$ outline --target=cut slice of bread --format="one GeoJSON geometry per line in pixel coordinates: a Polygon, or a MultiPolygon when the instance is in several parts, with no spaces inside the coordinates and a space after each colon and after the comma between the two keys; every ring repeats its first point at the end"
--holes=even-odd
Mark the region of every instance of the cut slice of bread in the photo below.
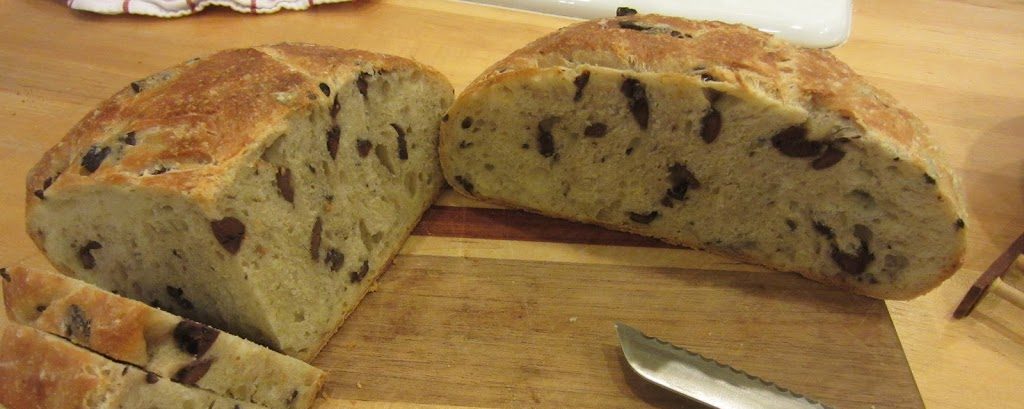
{"type": "Polygon", "coordinates": [[[62,339],[31,328],[0,320],[0,404],[8,409],[126,409],[130,408],[165,409],[199,408],[206,409],[239,409],[264,407],[216,395],[198,388],[190,387],[141,370],[133,366],[115,362],[69,343],[62,339]]]}
{"type": "Polygon", "coordinates": [[[190,384],[216,394],[273,408],[307,408],[312,405],[324,380],[324,372],[298,360],[213,328],[102,290],[96,287],[57,273],[17,266],[7,269],[2,284],[7,317],[14,322],[65,338],[73,343],[120,362],[131,364],[162,377],[190,384]]]}
{"type": "Polygon", "coordinates": [[[313,358],[384,270],[443,183],[436,155],[439,119],[452,100],[452,87],[441,74],[414,61],[375,53],[304,44],[281,44],[272,46],[229,50],[189,61],[135,83],[100,104],[43,157],[27,177],[27,225],[30,236],[59,270],[98,286],[236,334],[307,361],[313,358]]]}
{"type": "Polygon", "coordinates": [[[448,181],[458,191],[491,202],[658,238],[667,242],[701,248],[881,298],[911,298],[932,289],[959,268],[964,250],[964,211],[956,183],[919,120],[826,51],[799,48],[744,26],[649,15],[638,15],[582,22],[537,40],[489,68],[458,97],[442,123],[441,160],[448,181]]]}

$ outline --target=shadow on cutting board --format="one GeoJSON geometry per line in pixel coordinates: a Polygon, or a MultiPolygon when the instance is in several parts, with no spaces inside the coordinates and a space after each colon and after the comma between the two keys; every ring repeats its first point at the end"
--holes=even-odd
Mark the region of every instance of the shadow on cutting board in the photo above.
{"type": "MultiPolygon", "coordinates": [[[[1010,219],[993,219],[1001,222],[981,226],[972,224],[967,226],[974,235],[986,234],[989,241],[998,247],[985,257],[976,268],[983,269],[1019,235],[1024,228],[1024,224],[1011,222],[1024,216],[1021,211],[1024,206],[1024,183],[1017,184],[1016,180],[1024,173],[1024,157],[1019,153],[1020,138],[1024,133],[1024,115],[1000,122],[980,133],[974,143],[968,148],[966,163],[991,165],[995,162],[1006,162],[1009,169],[1005,168],[995,172],[991,169],[965,170],[958,171],[962,187],[966,195],[968,216],[977,213],[999,214],[1010,219]],[[1004,175],[1001,171],[1010,171],[1004,175]],[[1014,177],[1014,168],[1017,172],[1014,177]]],[[[968,223],[975,222],[980,218],[968,217],[968,223]]]]}

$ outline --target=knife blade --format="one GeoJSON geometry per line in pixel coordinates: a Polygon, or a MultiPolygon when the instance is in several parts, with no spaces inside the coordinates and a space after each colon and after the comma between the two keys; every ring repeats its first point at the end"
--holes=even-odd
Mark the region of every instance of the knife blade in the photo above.
{"type": "Polygon", "coordinates": [[[648,336],[625,324],[615,323],[624,356],[631,367],[638,375],[662,387],[718,409],[789,408],[832,409],[824,404],[732,367],[656,338],[648,336]]]}

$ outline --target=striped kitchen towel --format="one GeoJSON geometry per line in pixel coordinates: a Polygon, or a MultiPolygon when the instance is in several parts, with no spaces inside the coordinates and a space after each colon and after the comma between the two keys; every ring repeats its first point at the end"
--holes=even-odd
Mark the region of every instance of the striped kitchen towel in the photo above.
{"type": "Polygon", "coordinates": [[[247,13],[273,13],[282,9],[295,10],[303,10],[319,4],[338,3],[352,0],[67,0],[67,5],[73,9],[93,12],[103,14],[132,14],[162,17],[181,17],[198,12],[211,5],[228,7],[238,12],[247,13]]]}

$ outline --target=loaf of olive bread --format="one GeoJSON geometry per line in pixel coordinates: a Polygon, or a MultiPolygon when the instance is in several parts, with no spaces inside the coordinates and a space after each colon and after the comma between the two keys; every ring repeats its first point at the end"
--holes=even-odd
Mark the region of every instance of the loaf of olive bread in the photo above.
{"type": "Polygon", "coordinates": [[[215,409],[252,409],[264,407],[227,398],[196,388],[181,384],[123,363],[118,363],[69,343],[62,339],[37,330],[0,320],[0,406],[9,409],[176,409],[190,408],[215,409]]]}
{"type": "Polygon", "coordinates": [[[324,380],[324,372],[298,360],[197,322],[179,317],[148,305],[116,295],[72,278],[54,272],[17,266],[3,270],[3,301],[10,321],[62,337],[75,344],[120,362],[131,364],[162,377],[188,384],[231,398],[280,409],[311,407],[324,380]]]}
{"type": "Polygon", "coordinates": [[[921,121],[824,50],[802,49],[745,26],[648,15],[630,15],[579,23],[535,41],[490,67],[459,96],[442,122],[441,159],[447,180],[456,190],[487,201],[658,238],[667,242],[700,248],[804,276],[877,298],[911,298],[933,288],[958,269],[964,250],[964,211],[954,176],[941,159],[921,121]]]}
{"type": "Polygon", "coordinates": [[[312,359],[388,264],[444,182],[436,157],[439,119],[453,98],[452,87],[439,72],[413,61],[386,55],[305,44],[278,45],[230,50],[195,59],[131,84],[84,117],[58,144],[49,150],[27,176],[27,233],[60,271],[109,290],[253,340],[304,360],[312,359]]]}

